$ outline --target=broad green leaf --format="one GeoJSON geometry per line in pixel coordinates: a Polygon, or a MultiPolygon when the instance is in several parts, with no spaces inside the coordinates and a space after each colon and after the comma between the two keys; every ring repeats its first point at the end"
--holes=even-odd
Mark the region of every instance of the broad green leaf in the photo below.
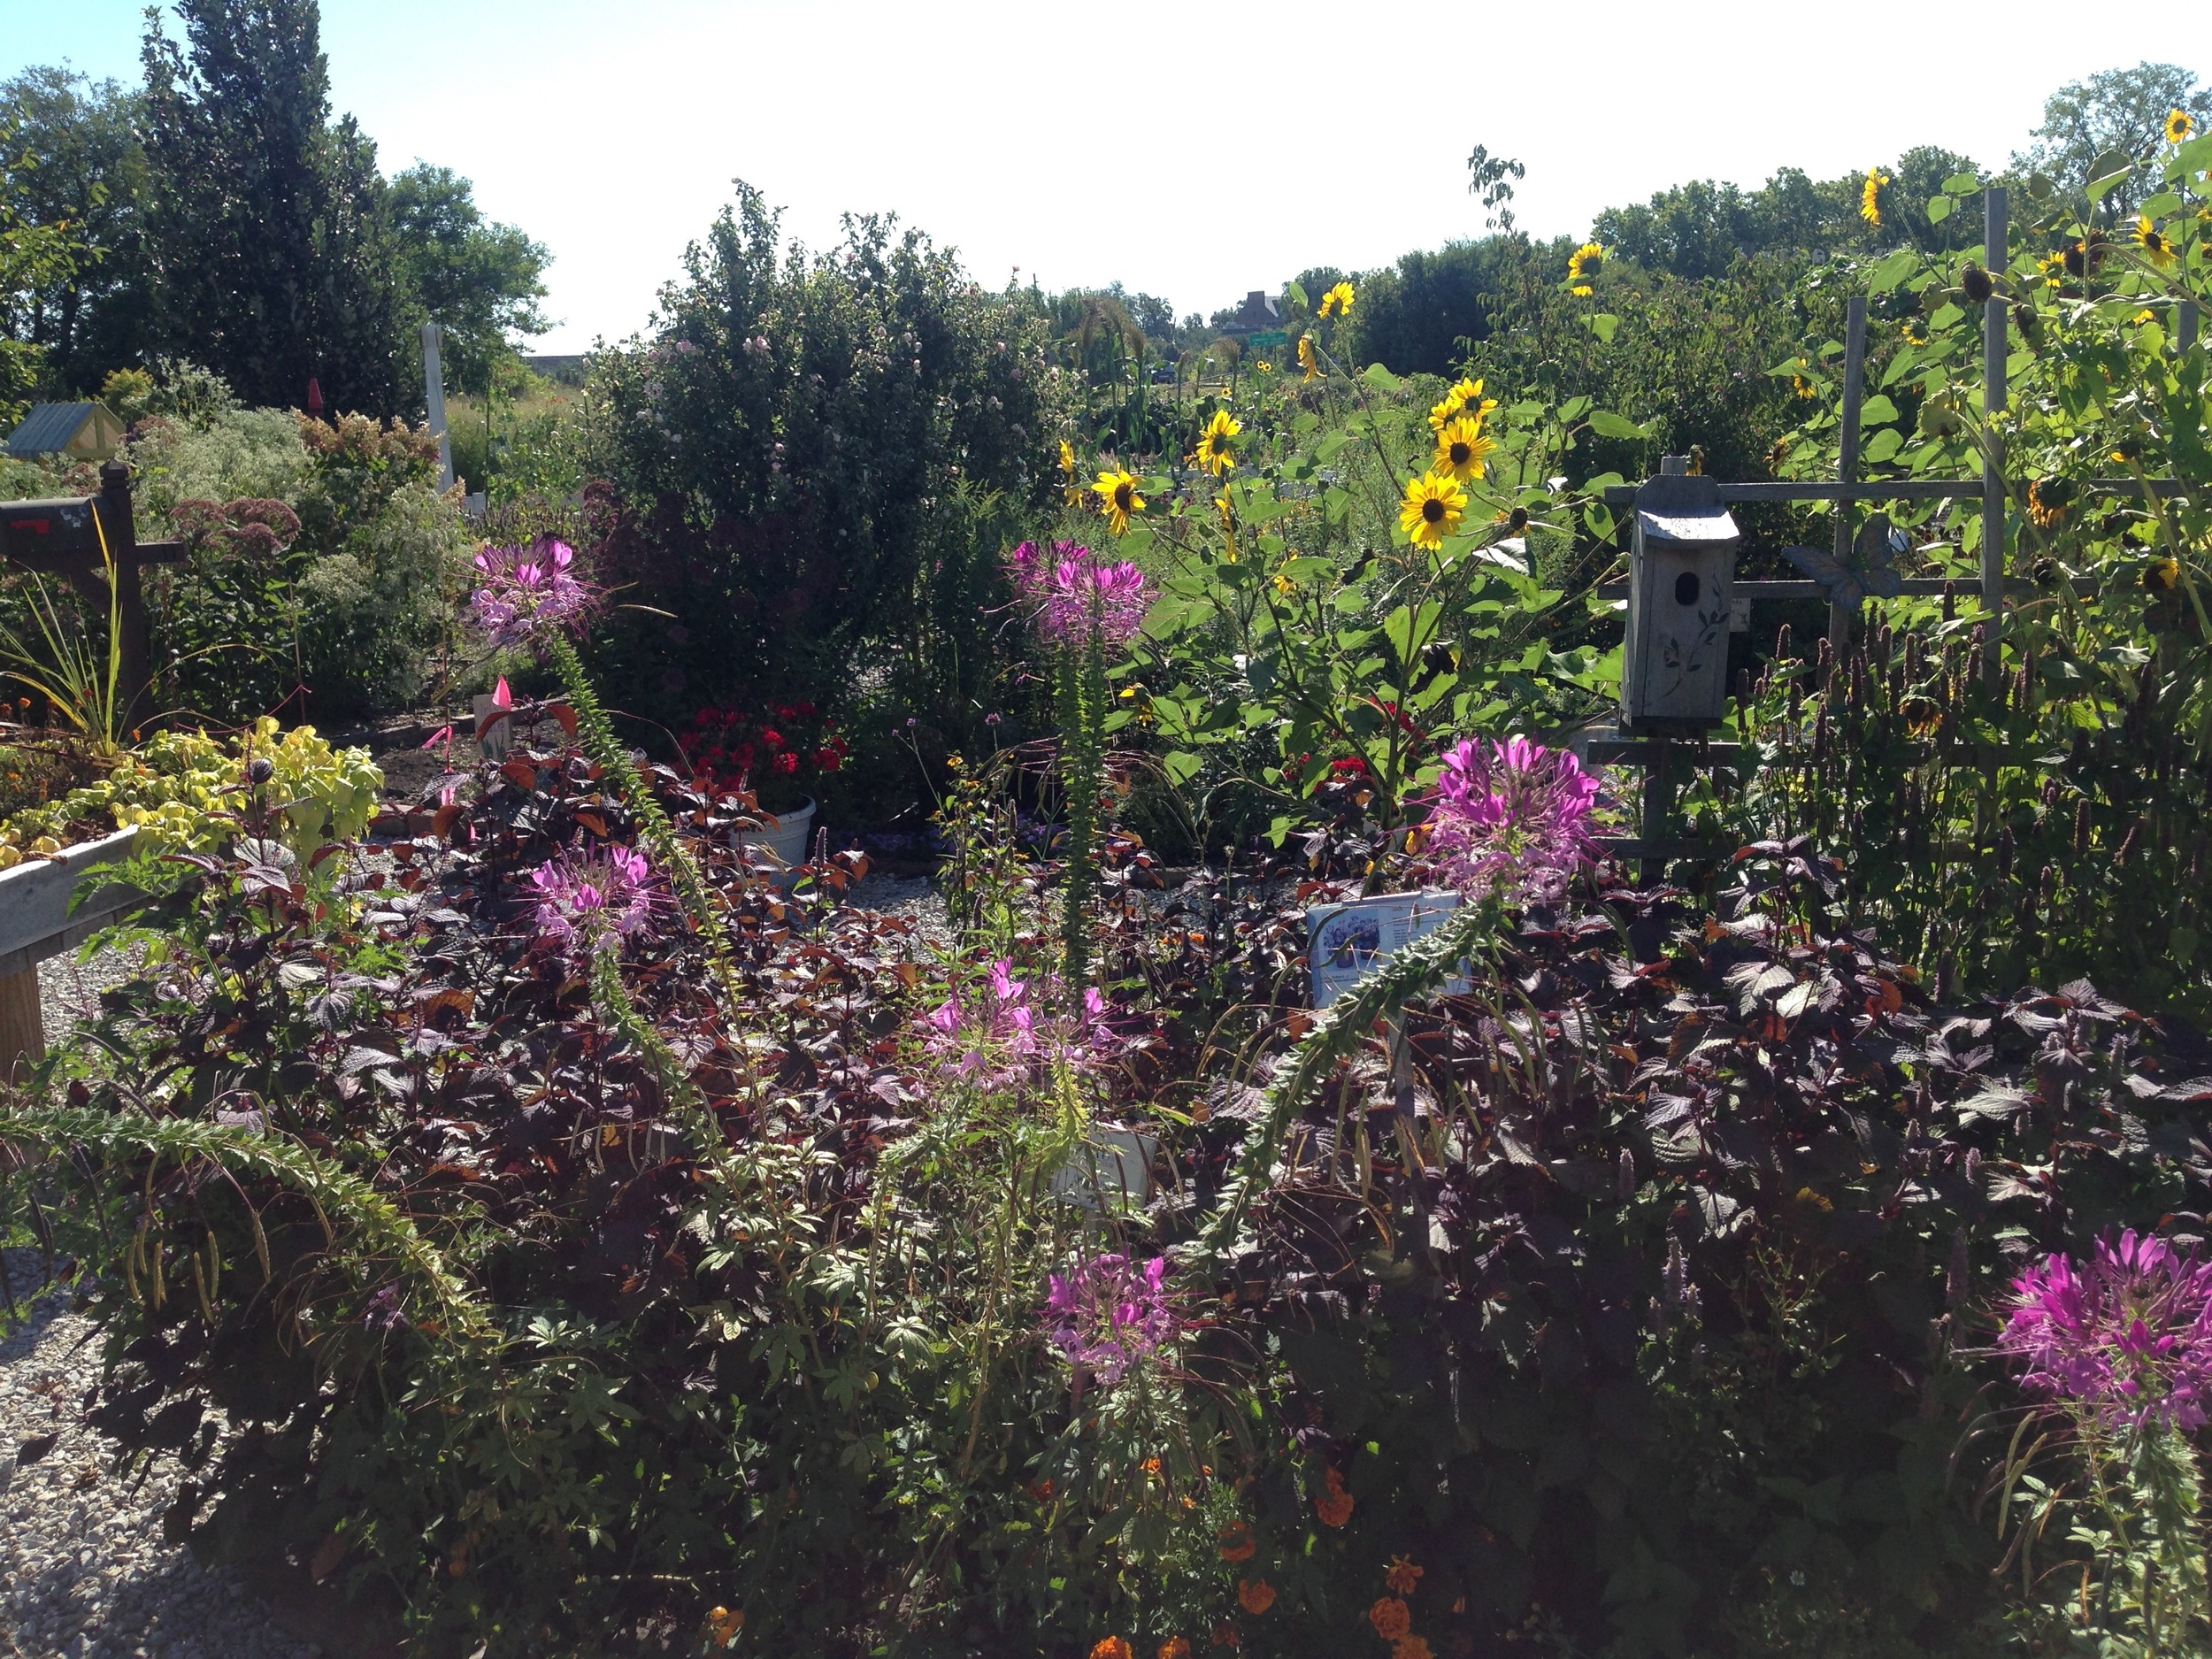
{"type": "Polygon", "coordinates": [[[1950,176],[1944,180],[1942,186],[1943,190],[1953,195],[1962,195],[1976,192],[1981,188],[1980,180],[1974,174],[1968,172],[1950,176]]]}
{"type": "Polygon", "coordinates": [[[1610,344],[1620,324],[1620,317],[1610,313],[1598,313],[1587,316],[1585,319],[1586,325],[1602,344],[1610,344]]]}
{"type": "Polygon", "coordinates": [[[1929,199],[1926,204],[1926,215],[1932,224],[1943,222],[1950,216],[1955,205],[1954,198],[1948,195],[1939,195],[1929,199]]]}
{"type": "Polygon", "coordinates": [[[1285,296],[1294,306],[1301,310],[1309,309],[1309,299],[1302,285],[1294,280],[1286,284],[1285,296]]]}
{"type": "Polygon", "coordinates": [[[1202,770],[1203,763],[1201,757],[1185,750],[1177,750],[1169,752],[1163,759],[1163,769],[1171,785],[1179,786],[1188,781],[1202,770]]]}
{"type": "Polygon", "coordinates": [[[2172,191],[2162,191],[2139,204],[2138,211],[2156,219],[2178,211],[2183,205],[2181,198],[2172,191]]]}
{"type": "Polygon", "coordinates": [[[1891,426],[1876,434],[1863,450],[1863,460],[1870,465],[1884,463],[1893,458],[1902,446],[1903,435],[1898,428],[1891,426]]]}
{"type": "Polygon", "coordinates": [[[1589,426],[1600,435],[1617,439],[1641,439],[1647,435],[1643,428],[1624,417],[1608,410],[1594,410],[1588,419],[1589,426]]]}
{"type": "Polygon", "coordinates": [[[1920,257],[1915,250],[1901,249],[1881,260],[1868,275],[1869,294],[1879,295],[1893,290],[1915,270],[1920,257]]]}
{"type": "Polygon", "coordinates": [[[1861,409],[1861,420],[1866,425],[1878,425],[1897,420],[1899,412],[1891,398],[1885,395],[1878,394],[1864,400],[1861,409]]]}
{"type": "Polygon", "coordinates": [[[1386,392],[1396,392],[1403,383],[1383,365],[1378,363],[1370,365],[1364,372],[1362,378],[1371,387],[1386,392]]]}

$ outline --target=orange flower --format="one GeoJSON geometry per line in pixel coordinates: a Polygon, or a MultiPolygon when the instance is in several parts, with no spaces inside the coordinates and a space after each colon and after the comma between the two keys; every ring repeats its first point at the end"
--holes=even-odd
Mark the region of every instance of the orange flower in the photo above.
{"type": "Polygon", "coordinates": [[[1432,1649],[1425,1639],[1417,1635],[1408,1634],[1393,1642],[1392,1659],[1432,1659],[1432,1649]]]}
{"type": "Polygon", "coordinates": [[[1368,1617],[1378,1635],[1386,1641],[1394,1641],[1407,1634],[1410,1628],[1410,1611],[1406,1602],[1394,1596],[1379,1599],[1371,1608],[1368,1617]]]}
{"type": "Polygon", "coordinates": [[[1133,1650],[1127,1640],[1118,1634],[1101,1639],[1090,1649],[1089,1659],[1133,1659],[1133,1650]]]}
{"type": "Polygon", "coordinates": [[[1141,1465],[1141,1472],[1149,1477],[1156,1479],[1162,1475],[1163,1466],[1160,1457],[1156,1456],[1144,1459],[1141,1465]]]}
{"type": "Polygon", "coordinates": [[[1223,1561],[1239,1564],[1252,1558],[1256,1550],[1256,1544],[1248,1525],[1239,1522],[1220,1530],[1218,1535],[1220,1541],[1219,1554],[1223,1561]]]}
{"type": "Polygon", "coordinates": [[[1323,1524],[1333,1528],[1340,1528],[1348,1522],[1354,1509],[1354,1499],[1340,1486],[1333,1486],[1330,1491],[1313,1502],[1316,1516],[1323,1524]]]}
{"type": "Polygon", "coordinates": [[[1248,1613],[1257,1615],[1265,1613],[1272,1605],[1276,1598],[1276,1591],[1263,1579],[1239,1579],[1237,1593],[1239,1604],[1248,1613]]]}
{"type": "Polygon", "coordinates": [[[718,1605],[708,1613],[706,1620],[710,1632],[717,1645],[726,1647],[731,1645],[743,1627],[745,1617],[742,1609],[734,1611],[718,1605]]]}
{"type": "Polygon", "coordinates": [[[1179,1635],[1171,1637],[1157,1648],[1156,1659],[1191,1659],[1192,1649],[1188,1641],[1179,1635]]]}
{"type": "Polygon", "coordinates": [[[1386,1574],[1386,1586],[1398,1595],[1409,1595],[1415,1593],[1425,1571],[1402,1555],[1394,1555],[1386,1574]]]}
{"type": "Polygon", "coordinates": [[[1241,1647],[1241,1634],[1234,1624],[1225,1619],[1215,1625],[1210,1633],[1210,1640],[1215,1647],[1234,1649],[1241,1647]]]}

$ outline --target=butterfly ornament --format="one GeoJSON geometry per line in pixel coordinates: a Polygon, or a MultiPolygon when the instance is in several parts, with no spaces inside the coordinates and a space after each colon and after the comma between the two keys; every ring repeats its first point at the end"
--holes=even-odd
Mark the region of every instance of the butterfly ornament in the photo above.
{"type": "Polygon", "coordinates": [[[1786,547],[1782,556],[1801,572],[1819,585],[1830,603],[1856,611],[1868,595],[1895,597],[1901,593],[1903,577],[1893,564],[1895,557],[1912,549],[1908,533],[1892,526],[1885,515],[1877,514],[1861,529],[1849,563],[1839,560],[1832,552],[1803,547],[1786,547]]]}

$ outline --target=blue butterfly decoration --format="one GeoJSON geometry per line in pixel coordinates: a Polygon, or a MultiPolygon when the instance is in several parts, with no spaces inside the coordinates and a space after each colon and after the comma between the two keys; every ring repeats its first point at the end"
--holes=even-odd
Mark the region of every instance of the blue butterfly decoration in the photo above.
{"type": "Polygon", "coordinates": [[[1901,592],[1902,574],[1893,567],[1893,557],[1911,549],[1911,539],[1904,531],[1892,527],[1885,516],[1878,514],[1870,518],[1857,538],[1853,559],[1847,564],[1837,559],[1832,552],[1801,547],[1783,548],[1783,557],[1820,586],[1830,603],[1855,611],[1869,595],[1893,598],[1901,592]]]}

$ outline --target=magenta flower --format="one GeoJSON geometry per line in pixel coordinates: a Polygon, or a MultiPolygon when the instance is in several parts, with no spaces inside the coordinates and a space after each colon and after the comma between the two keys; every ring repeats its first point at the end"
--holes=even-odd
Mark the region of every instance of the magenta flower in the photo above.
{"type": "Polygon", "coordinates": [[[1046,1337],[1072,1368],[1090,1371],[1108,1386],[1118,1382],[1129,1369],[1161,1349],[1182,1326],[1165,1286],[1168,1263],[1157,1256],[1140,1268],[1120,1253],[1078,1257],[1066,1274],[1050,1274],[1048,1300],[1043,1310],[1046,1337]]]}
{"type": "Polygon", "coordinates": [[[472,561],[481,583],[472,597],[472,618],[495,650],[531,645],[550,634],[577,630],[597,598],[596,589],[571,572],[575,553],[566,543],[543,536],[526,548],[486,546],[472,561]]]}
{"type": "Polygon", "coordinates": [[[1039,633],[1048,642],[1072,647],[1087,645],[1094,638],[1110,649],[1125,644],[1141,629],[1148,605],[1143,572],[1131,561],[1107,561],[1078,542],[1056,541],[1044,550],[1025,541],[1009,557],[1007,572],[1020,597],[1028,604],[1039,633]]]}
{"type": "Polygon", "coordinates": [[[1458,887],[1475,897],[1503,886],[1529,897],[1556,897],[1571,874],[1594,860],[1593,824],[1600,806],[1599,785],[1570,751],[1548,749],[1517,735],[1502,743],[1464,740],[1447,750],[1430,820],[1432,847],[1458,887]]]}
{"type": "Polygon", "coordinates": [[[654,903],[647,858],[634,849],[612,846],[580,853],[564,852],[533,872],[529,879],[537,893],[537,937],[583,956],[595,950],[618,949],[623,937],[637,933],[648,924],[654,903]]]}
{"type": "Polygon", "coordinates": [[[2212,1390],[2212,1265],[2178,1254],[2162,1239],[2130,1230],[2098,1241],[2093,1259],[2083,1266],[2055,1254],[2022,1273],[2013,1283],[2009,1318],[1994,1348],[2024,1363],[2023,1384],[2032,1392],[2088,1409],[2106,1428],[2155,1425],[2191,1432],[2205,1424],[2212,1390]]]}
{"type": "Polygon", "coordinates": [[[1114,1043],[1102,996],[1095,987],[1087,989],[1080,1015],[1059,1014],[1048,1006],[1056,999],[1056,983],[1048,979],[1044,986],[1046,1008],[1041,1010],[1031,1000],[1028,982],[1014,979],[1010,962],[1002,958],[991,965],[984,987],[964,999],[955,994],[922,1019],[925,1048],[943,1073],[995,1088],[1041,1082],[1056,1067],[1088,1070],[1111,1053],[1114,1043]]]}

